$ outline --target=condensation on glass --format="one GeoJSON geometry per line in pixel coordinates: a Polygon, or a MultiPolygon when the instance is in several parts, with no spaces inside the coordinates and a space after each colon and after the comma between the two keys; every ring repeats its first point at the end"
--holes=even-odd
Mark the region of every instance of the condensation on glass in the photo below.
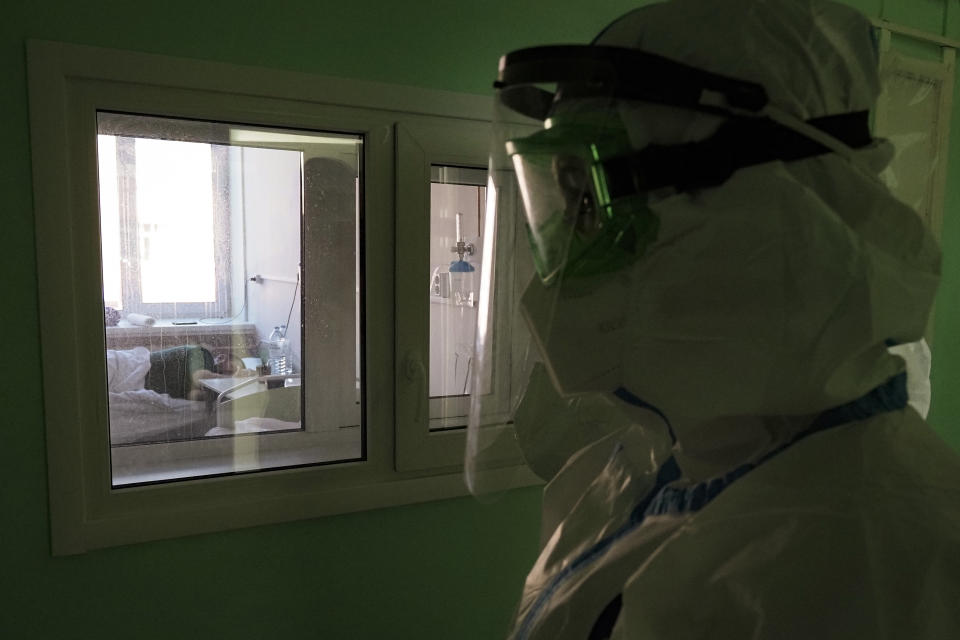
{"type": "Polygon", "coordinates": [[[100,112],[97,141],[107,397],[113,487],[207,476],[364,459],[366,443],[362,417],[361,254],[360,237],[362,136],[100,112]]]}
{"type": "Polygon", "coordinates": [[[464,428],[467,422],[471,373],[477,318],[478,291],[480,280],[481,233],[486,202],[486,169],[434,165],[431,170],[429,305],[430,309],[429,382],[430,412],[430,430],[464,428]]]}

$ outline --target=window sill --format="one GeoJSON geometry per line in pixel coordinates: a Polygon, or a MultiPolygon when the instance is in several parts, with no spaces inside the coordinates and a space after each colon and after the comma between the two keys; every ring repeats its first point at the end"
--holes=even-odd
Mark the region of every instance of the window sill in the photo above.
{"type": "Polygon", "coordinates": [[[157,320],[153,326],[133,325],[122,319],[117,326],[106,326],[106,334],[108,338],[133,336],[144,337],[178,335],[212,335],[227,333],[255,333],[256,329],[254,324],[246,322],[209,323],[199,322],[192,324],[174,324],[171,320],[157,320]]]}
{"type": "Polygon", "coordinates": [[[277,471],[293,467],[351,463],[363,460],[362,437],[359,426],[347,426],[314,432],[296,431],[218,436],[172,443],[120,446],[111,448],[113,490],[122,489],[139,485],[241,473],[277,471]]]}

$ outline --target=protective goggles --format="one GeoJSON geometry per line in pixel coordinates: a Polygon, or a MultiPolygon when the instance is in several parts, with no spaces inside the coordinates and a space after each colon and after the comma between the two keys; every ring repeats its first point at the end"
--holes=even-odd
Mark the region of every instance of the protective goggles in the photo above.
{"type": "Polygon", "coordinates": [[[536,270],[545,284],[549,284],[563,271],[567,276],[592,275],[615,271],[628,265],[642,255],[645,248],[656,237],[658,221],[646,208],[642,197],[636,194],[614,200],[611,196],[609,177],[603,163],[608,159],[630,151],[626,132],[614,125],[585,122],[583,118],[566,119],[557,118],[546,121],[548,128],[530,136],[507,141],[505,147],[515,171],[527,219],[527,228],[536,270]]]}

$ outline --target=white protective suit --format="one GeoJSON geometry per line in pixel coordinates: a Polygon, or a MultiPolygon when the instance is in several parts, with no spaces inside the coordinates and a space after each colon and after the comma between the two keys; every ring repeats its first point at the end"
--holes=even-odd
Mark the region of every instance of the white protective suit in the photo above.
{"type": "MultiPolygon", "coordinates": [[[[557,384],[568,369],[574,379],[598,352],[611,361],[596,389],[588,379],[577,402],[555,396],[544,369],[536,369],[516,417],[517,434],[532,469],[551,478],[544,491],[542,553],[527,578],[511,638],[548,640],[831,639],[960,639],[960,461],[903,398],[903,360],[888,353],[887,344],[912,342],[922,337],[938,280],[940,257],[935,241],[914,212],[892,197],[877,177],[893,151],[882,141],[856,152],[854,161],[833,154],[743,168],[719,187],[669,196],[650,203],[660,222],[659,234],[642,260],[598,286],[594,298],[579,293],[552,306],[552,334],[579,338],[539,342],[557,384]],[[537,444],[552,424],[558,428],[548,448],[537,444]],[[600,324],[618,329],[598,334],[600,324]]],[[[880,90],[868,21],[850,8],[820,0],[678,0],[635,10],[606,29],[596,43],[634,47],[714,72],[764,84],[774,105],[802,120],[871,108],[880,90]]],[[[630,133],[636,145],[659,135],[690,136],[697,126],[653,127],[637,123],[630,133]]],[[[535,307],[537,280],[525,300],[535,307]]],[[[537,312],[527,309],[534,334],[537,312]]]]}

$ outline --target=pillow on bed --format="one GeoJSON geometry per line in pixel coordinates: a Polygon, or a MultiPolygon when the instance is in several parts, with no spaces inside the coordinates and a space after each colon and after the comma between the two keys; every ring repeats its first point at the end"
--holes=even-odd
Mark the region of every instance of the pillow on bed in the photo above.
{"type": "Polygon", "coordinates": [[[146,376],[150,368],[150,351],[144,347],[136,347],[130,350],[106,350],[106,357],[108,388],[108,392],[122,392],[143,389],[146,376]]]}

